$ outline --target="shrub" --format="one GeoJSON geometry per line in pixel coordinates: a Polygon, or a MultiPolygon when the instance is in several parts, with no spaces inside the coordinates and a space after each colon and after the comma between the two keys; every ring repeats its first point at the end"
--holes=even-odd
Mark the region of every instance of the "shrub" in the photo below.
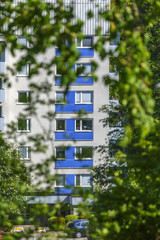
{"type": "Polygon", "coordinates": [[[76,215],[70,214],[72,215],[66,215],[65,218],[66,223],[70,222],[71,221],[79,219],[78,218],[78,216],[76,215]]]}
{"type": "Polygon", "coordinates": [[[64,230],[65,224],[65,219],[62,217],[58,217],[54,216],[48,219],[48,224],[50,228],[51,229],[57,231],[64,230]]]}

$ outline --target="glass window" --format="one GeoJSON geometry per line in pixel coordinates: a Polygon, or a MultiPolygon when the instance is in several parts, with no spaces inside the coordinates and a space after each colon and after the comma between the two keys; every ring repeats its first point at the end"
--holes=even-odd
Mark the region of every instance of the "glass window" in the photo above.
{"type": "Polygon", "coordinates": [[[65,131],[65,120],[61,119],[57,119],[56,122],[56,131],[65,131]]]}
{"type": "Polygon", "coordinates": [[[56,178],[56,186],[65,186],[65,175],[57,175],[56,178]]]}
{"type": "Polygon", "coordinates": [[[89,63],[80,63],[82,64],[77,64],[77,68],[82,68],[83,66],[83,70],[82,75],[89,75],[91,73],[92,69],[92,65],[89,63]]]}
{"type": "Polygon", "coordinates": [[[93,102],[93,92],[76,92],[76,96],[75,97],[77,105],[79,103],[88,103],[89,104],[93,102]]]}
{"type": "Polygon", "coordinates": [[[27,46],[27,41],[26,37],[18,37],[17,40],[18,44],[22,45],[23,46],[27,46]]]}
{"type": "Polygon", "coordinates": [[[27,76],[29,72],[29,67],[26,63],[26,65],[22,66],[21,70],[19,71],[18,72],[18,76],[27,76]]]}
{"type": "Polygon", "coordinates": [[[19,90],[18,95],[18,103],[30,103],[31,99],[31,92],[29,91],[24,91],[20,92],[19,90]]]}
{"type": "Polygon", "coordinates": [[[31,121],[30,119],[18,119],[18,131],[30,131],[31,128],[30,127],[31,123],[30,125],[31,121]]]}
{"type": "Polygon", "coordinates": [[[79,131],[77,130],[82,131],[92,131],[92,119],[85,119],[81,120],[76,120],[76,130],[79,131]]]}
{"type": "Polygon", "coordinates": [[[92,36],[89,36],[85,37],[82,41],[82,46],[85,47],[92,47],[93,43],[93,37],[92,36]]]}
{"type": "Polygon", "coordinates": [[[109,72],[118,72],[118,68],[115,62],[115,57],[110,57],[109,61],[110,59],[109,66],[109,72]]]}
{"type": "Polygon", "coordinates": [[[56,103],[63,103],[64,101],[64,92],[56,92],[56,103]]]}
{"type": "Polygon", "coordinates": [[[75,158],[78,159],[92,159],[93,157],[93,148],[91,147],[76,147],[75,150],[75,158]]]}
{"type": "Polygon", "coordinates": [[[30,159],[31,157],[31,153],[30,155],[31,149],[30,147],[18,147],[18,150],[20,154],[22,160],[23,159],[30,159]]]}
{"type": "Polygon", "coordinates": [[[86,187],[90,187],[91,185],[91,175],[76,175],[76,186],[86,187]]]}
{"type": "Polygon", "coordinates": [[[63,147],[56,147],[56,159],[65,159],[65,148],[63,147]]]}
{"type": "Polygon", "coordinates": [[[2,119],[2,106],[0,106],[0,116],[2,119]]]}
{"type": "Polygon", "coordinates": [[[87,36],[81,41],[77,39],[77,47],[85,47],[89,48],[92,47],[93,43],[93,37],[91,36],[87,36]]]}
{"type": "Polygon", "coordinates": [[[2,89],[3,85],[3,81],[1,77],[0,79],[0,89],[2,89]]]}
{"type": "Polygon", "coordinates": [[[0,42],[0,62],[5,62],[5,43],[4,42],[0,42]]]}

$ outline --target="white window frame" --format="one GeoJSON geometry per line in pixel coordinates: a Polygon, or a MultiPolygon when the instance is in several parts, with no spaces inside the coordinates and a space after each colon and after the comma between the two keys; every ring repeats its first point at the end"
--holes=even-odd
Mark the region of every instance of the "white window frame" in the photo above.
{"type": "Polygon", "coordinates": [[[27,64],[22,67],[23,68],[25,66],[27,66],[27,73],[25,74],[19,74],[19,72],[17,72],[17,76],[20,77],[25,77],[29,75],[29,64],[27,64]]]}
{"type": "Polygon", "coordinates": [[[30,160],[31,158],[31,147],[29,146],[20,146],[16,149],[20,152],[19,148],[25,148],[28,150],[26,151],[27,157],[23,158],[25,157],[20,157],[20,159],[25,160],[30,160]],[[29,155],[30,152],[30,157],[29,155]]]}
{"type": "Polygon", "coordinates": [[[75,149],[75,160],[92,160],[93,158],[93,147],[91,146],[76,146],[75,149]],[[77,157],[77,153],[76,148],[80,148],[80,153],[82,156],[82,148],[91,148],[92,150],[92,157],[90,158],[79,158],[77,157]]]}
{"type": "Polygon", "coordinates": [[[78,46],[78,40],[76,37],[76,42],[77,48],[92,48],[93,47],[93,43],[94,39],[93,36],[90,36],[88,35],[84,37],[84,39],[80,41],[80,46],[78,46]],[[88,37],[91,37],[92,39],[92,45],[90,46],[83,46],[83,40],[86,38],[88,37]]]}
{"type": "Polygon", "coordinates": [[[57,174],[56,177],[59,176],[64,176],[64,185],[57,186],[57,178],[55,181],[55,187],[65,187],[66,185],[66,175],[64,174],[57,174]]]}
{"type": "Polygon", "coordinates": [[[66,158],[66,148],[61,146],[56,146],[55,149],[56,156],[55,154],[56,160],[65,160],[66,158]],[[57,156],[57,148],[63,148],[65,152],[65,157],[63,158],[57,158],[56,154],[57,156]]]}
{"type": "Polygon", "coordinates": [[[27,91],[23,90],[25,91],[21,90],[23,91],[17,91],[17,104],[22,105],[26,105],[30,104],[29,100],[28,102],[19,102],[19,93],[26,93],[27,95],[27,99],[29,99],[29,94],[31,94],[31,91],[25,90],[27,91]]]}
{"type": "Polygon", "coordinates": [[[82,180],[83,176],[90,176],[91,179],[91,175],[89,174],[76,174],[75,177],[75,187],[87,187],[92,187],[92,184],[89,185],[91,186],[85,185],[83,186],[82,184],[82,180]],[[76,176],[79,175],[80,177],[80,184],[81,185],[77,186],[76,180],[76,176]]]}
{"type": "Polygon", "coordinates": [[[55,123],[55,131],[58,132],[65,132],[66,130],[66,119],[60,119],[62,118],[58,119],[60,118],[56,119],[54,120],[56,120],[55,123]],[[64,120],[65,122],[65,130],[57,130],[56,128],[57,124],[57,120],[64,120]]]}
{"type": "MultiPolygon", "coordinates": [[[[21,120],[21,119],[22,118],[18,119],[17,124],[17,132],[31,132],[31,118],[24,118],[25,121],[26,119],[27,130],[19,130],[18,127],[18,121],[21,120]],[[30,126],[30,130],[29,128],[30,126]]],[[[23,117],[22,119],[23,120],[23,117]]]]}
{"type": "Polygon", "coordinates": [[[76,91],[75,94],[75,104],[93,104],[93,91],[76,91]],[[82,98],[83,93],[90,93],[91,95],[91,102],[84,102],[82,101],[83,97],[82,98]],[[80,92],[80,102],[76,102],[78,92],[79,94],[80,92]]]}
{"type": "Polygon", "coordinates": [[[55,94],[55,104],[65,104],[65,95],[63,91],[56,91],[55,94]],[[63,93],[63,97],[62,101],[57,101],[56,97],[57,99],[57,93],[63,93]]]}
{"type": "Polygon", "coordinates": [[[93,119],[75,119],[75,131],[78,132],[93,132],[93,119]],[[82,130],[82,121],[84,120],[91,120],[92,122],[92,130],[82,130]],[[80,130],[76,130],[76,120],[80,120],[80,130]]]}
{"type": "MultiPolygon", "coordinates": [[[[83,63],[79,62],[75,64],[75,71],[77,71],[78,65],[89,65],[91,66],[91,71],[92,73],[92,64],[89,62],[81,62],[83,63]]],[[[91,76],[91,73],[87,74],[83,73],[82,73],[78,76],[91,76]]],[[[81,67],[82,67],[83,66],[81,66],[81,67]]]]}

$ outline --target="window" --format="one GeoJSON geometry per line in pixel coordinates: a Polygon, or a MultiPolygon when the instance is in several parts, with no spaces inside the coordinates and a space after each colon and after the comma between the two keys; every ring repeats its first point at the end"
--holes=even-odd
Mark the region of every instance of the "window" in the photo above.
{"type": "Polygon", "coordinates": [[[93,37],[91,36],[87,36],[81,41],[80,42],[77,38],[77,47],[85,47],[83,48],[87,47],[85,48],[91,48],[93,44],[93,37]]]}
{"type": "Polygon", "coordinates": [[[57,175],[56,178],[56,187],[61,187],[65,186],[65,175],[57,175]]]}
{"type": "Polygon", "coordinates": [[[2,118],[2,106],[0,106],[0,118],[2,118]]]}
{"type": "Polygon", "coordinates": [[[31,148],[29,147],[18,147],[18,150],[20,154],[22,160],[23,159],[30,159],[31,157],[31,148]]]}
{"type": "Polygon", "coordinates": [[[21,36],[17,38],[17,43],[23,46],[29,47],[29,43],[26,38],[26,37],[21,36]]]}
{"type": "Polygon", "coordinates": [[[22,66],[20,71],[18,71],[17,75],[20,76],[28,76],[29,72],[29,65],[27,64],[23,66],[22,66]]]}
{"type": "Polygon", "coordinates": [[[23,119],[18,119],[18,131],[21,131],[30,132],[31,126],[31,119],[25,119],[21,118],[23,119]]]}
{"type": "Polygon", "coordinates": [[[26,104],[30,103],[31,99],[31,92],[29,91],[18,91],[18,103],[25,104],[26,104]]]}
{"type": "Polygon", "coordinates": [[[56,131],[65,131],[65,120],[61,119],[57,119],[56,122],[56,131]]]}
{"type": "Polygon", "coordinates": [[[109,72],[118,72],[118,68],[115,61],[115,57],[110,57],[109,60],[110,60],[109,65],[109,72]]]}
{"type": "Polygon", "coordinates": [[[65,147],[56,147],[56,159],[65,159],[66,157],[66,156],[65,149],[66,151],[65,147]]]}
{"type": "Polygon", "coordinates": [[[84,119],[80,120],[76,120],[76,131],[92,131],[93,124],[92,121],[93,123],[92,119],[84,119]]]}
{"type": "Polygon", "coordinates": [[[3,81],[1,77],[0,79],[0,89],[4,88],[3,87],[3,81]]]}
{"type": "Polygon", "coordinates": [[[76,175],[75,184],[76,186],[85,187],[91,187],[91,175],[76,175]]]}
{"type": "Polygon", "coordinates": [[[0,62],[5,62],[5,43],[4,42],[0,42],[0,62]]]}
{"type": "Polygon", "coordinates": [[[75,147],[75,158],[79,160],[86,159],[92,159],[93,157],[93,148],[91,147],[75,147]]]}
{"type": "Polygon", "coordinates": [[[64,92],[56,92],[56,104],[59,103],[60,104],[64,103],[65,97],[64,92]]]}
{"type": "Polygon", "coordinates": [[[92,65],[89,63],[79,63],[77,64],[76,65],[77,69],[79,69],[83,68],[83,70],[81,74],[82,75],[89,75],[91,73],[92,69],[92,65]]]}
{"type": "Polygon", "coordinates": [[[93,103],[93,92],[87,92],[83,91],[85,92],[76,92],[75,97],[75,103],[78,104],[89,104],[93,103]]]}

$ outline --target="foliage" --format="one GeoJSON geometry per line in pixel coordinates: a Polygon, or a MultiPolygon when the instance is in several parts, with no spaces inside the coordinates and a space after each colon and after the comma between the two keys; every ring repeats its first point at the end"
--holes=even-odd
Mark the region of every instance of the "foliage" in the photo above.
{"type": "Polygon", "coordinates": [[[54,217],[50,217],[48,220],[49,227],[53,230],[57,231],[62,230],[64,229],[65,225],[65,218],[61,217],[60,217],[52,216],[54,217]]]}
{"type": "Polygon", "coordinates": [[[69,215],[66,215],[65,218],[66,223],[70,222],[71,221],[79,219],[78,218],[78,216],[76,215],[71,215],[73,214],[69,215]]]}
{"type": "Polygon", "coordinates": [[[26,200],[24,195],[28,189],[29,177],[26,171],[26,168],[24,162],[22,162],[16,148],[12,145],[14,144],[9,144],[1,135],[0,138],[0,166],[1,164],[0,173],[0,207],[1,211],[0,212],[1,226],[3,226],[7,229],[10,229],[11,225],[10,221],[8,221],[8,218],[12,219],[16,216],[20,215],[24,212],[25,208],[26,200]]]}

